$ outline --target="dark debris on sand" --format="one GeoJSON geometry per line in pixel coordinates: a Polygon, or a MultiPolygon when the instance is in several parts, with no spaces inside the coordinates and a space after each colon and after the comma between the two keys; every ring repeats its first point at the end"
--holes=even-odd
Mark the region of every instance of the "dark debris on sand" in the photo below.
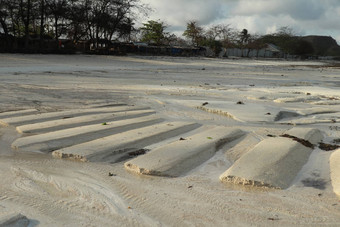
{"type": "Polygon", "coordinates": [[[137,156],[142,155],[149,151],[148,149],[141,149],[131,152],[128,153],[129,156],[137,156]]]}
{"type": "Polygon", "coordinates": [[[303,145],[309,148],[315,149],[314,148],[314,146],[310,141],[303,139],[293,136],[287,134],[284,134],[280,136],[283,137],[294,139],[293,140],[298,142],[303,145]]]}
{"type": "Polygon", "coordinates": [[[336,149],[340,148],[340,147],[339,145],[331,144],[319,143],[319,147],[321,150],[328,151],[336,150],[336,149]]]}
{"type": "Polygon", "coordinates": [[[326,187],[327,182],[323,179],[319,178],[313,179],[315,178],[307,178],[301,181],[305,187],[312,187],[318,189],[324,190],[326,187]]]}

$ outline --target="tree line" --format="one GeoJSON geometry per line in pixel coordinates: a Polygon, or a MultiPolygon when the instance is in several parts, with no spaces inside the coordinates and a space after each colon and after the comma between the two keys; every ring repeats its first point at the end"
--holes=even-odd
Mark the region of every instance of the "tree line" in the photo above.
{"type": "Polygon", "coordinates": [[[278,46],[287,53],[300,55],[313,53],[313,47],[307,42],[295,35],[289,27],[282,27],[275,34],[264,35],[250,34],[247,29],[239,31],[226,24],[213,25],[209,28],[205,28],[196,21],[188,21],[183,35],[186,39],[167,32],[168,26],[164,22],[151,20],[143,24],[141,28],[136,28],[135,24],[139,14],[143,13],[147,14],[148,8],[138,0],[0,0],[0,36],[2,33],[7,40],[20,39],[22,43],[22,48],[29,48],[31,39],[40,40],[40,49],[45,40],[55,40],[56,48],[58,48],[58,42],[60,38],[68,39],[75,43],[81,40],[87,40],[97,45],[100,40],[139,41],[150,43],[154,45],[177,45],[181,46],[185,45],[210,47],[216,54],[223,48],[262,49],[267,43],[271,43],[278,46]]]}
{"type": "Polygon", "coordinates": [[[308,55],[313,54],[314,50],[311,44],[295,34],[294,33],[293,29],[287,26],[282,27],[275,33],[264,35],[252,34],[246,29],[238,30],[233,28],[228,24],[223,24],[213,25],[208,28],[205,28],[196,21],[189,21],[186,25],[186,29],[182,35],[188,39],[183,41],[182,38],[177,37],[173,34],[166,32],[167,27],[165,23],[160,21],[147,21],[141,29],[141,40],[146,42],[153,43],[157,45],[162,45],[172,43],[176,43],[174,44],[189,42],[190,45],[195,46],[203,46],[211,48],[215,52],[216,56],[220,52],[222,48],[233,48],[248,49],[248,56],[251,49],[259,50],[265,47],[269,43],[273,44],[281,48],[282,51],[293,55],[308,55]]]}
{"type": "Polygon", "coordinates": [[[139,0],[0,0],[0,33],[2,33],[7,37],[25,38],[25,47],[28,47],[28,42],[31,37],[38,38],[42,40],[54,38],[57,42],[61,36],[76,42],[82,40],[94,40],[105,39],[110,40],[122,38],[129,36],[134,28],[134,23],[136,16],[136,12],[142,11],[146,8],[141,4],[139,0]]]}

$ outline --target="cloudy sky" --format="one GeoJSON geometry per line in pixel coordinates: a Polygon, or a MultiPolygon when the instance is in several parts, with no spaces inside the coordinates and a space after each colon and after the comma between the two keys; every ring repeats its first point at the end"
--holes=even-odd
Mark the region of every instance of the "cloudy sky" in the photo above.
{"type": "Polygon", "coordinates": [[[147,4],[153,9],[149,14],[148,19],[164,21],[169,26],[168,30],[177,34],[182,34],[186,26],[186,22],[192,20],[196,20],[203,26],[208,26],[214,24],[229,24],[235,29],[241,30],[245,28],[251,33],[263,34],[272,33],[282,26],[288,26],[294,29],[295,33],[299,35],[321,35],[332,36],[340,45],[340,0],[140,0],[147,4]]]}

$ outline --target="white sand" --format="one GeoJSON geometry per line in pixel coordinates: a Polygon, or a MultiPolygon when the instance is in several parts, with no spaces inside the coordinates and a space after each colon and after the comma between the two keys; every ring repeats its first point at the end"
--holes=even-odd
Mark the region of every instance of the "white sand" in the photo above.
{"type": "Polygon", "coordinates": [[[330,158],[330,171],[332,183],[333,188],[335,193],[340,196],[340,164],[339,166],[340,158],[340,149],[337,149],[337,150],[333,152],[330,158]]]}
{"type": "MultiPolygon", "coordinates": [[[[12,150],[11,145],[18,137],[26,138],[29,134],[19,134],[13,125],[0,127],[0,217],[27,217],[31,226],[271,226],[338,226],[340,222],[340,202],[337,170],[340,165],[337,153],[314,148],[306,163],[284,190],[278,190],[221,183],[218,177],[269,136],[277,136],[294,127],[320,129],[327,144],[340,137],[339,113],[340,109],[340,69],[309,67],[324,64],[319,62],[303,62],[207,59],[200,58],[81,56],[0,54],[0,118],[13,117],[13,113],[1,113],[6,111],[25,110],[16,115],[51,112],[75,110],[122,103],[139,107],[148,107],[166,122],[189,122],[204,125],[198,129],[155,140],[145,148],[154,150],[176,141],[181,137],[188,138],[216,126],[245,131],[247,135],[224,146],[202,163],[189,164],[195,168],[174,178],[135,175],[124,169],[124,162],[131,161],[133,157],[116,162],[77,162],[54,158],[49,154],[34,152],[23,152],[12,150]],[[210,112],[196,108],[200,106],[208,108],[215,110],[210,112]],[[227,116],[221,112],[229,112],[235,119],[227,116]],[[281,110],[281,119],[274,121],[281,110]],[[238,105],[239,100],[245,104],[238,105]]],[[[38,118],[42,125],[53,123],[38,118]]]]}
{"type": "MultiPolygon", "coordinates": [[[[221,181],[234,183],[238,184],[265,187],[271,187],[281,189],[285,189],[289,187],[291,183],[308,160],[311,154],[313,149],[289,138],[278,137],[276,138],[268,138],[262,141],[251,150],[245,154],[233,165],[224,173],[220,177],[221,181]]],[[[284,133],[285,134],[310,141],[313,144],[318,144],[323,138],[320,131],[315,129],[301,128],[294,128],[284,133]]]]}
{"type": "Polygon", "coordinates": [[[125,168],[136,173],[141,174],[176,177],[194,168],[213,157],[218,149],[226,143],[232,142],[242,137],[245,133],[240,130],[231,130],[227,127],[216,127],[209,130],[205,130],[201,133],[195,135],[191,137],[182,138],[182,139],[153,150],[146,154],[132,160],[124,164],[125,168]]]}

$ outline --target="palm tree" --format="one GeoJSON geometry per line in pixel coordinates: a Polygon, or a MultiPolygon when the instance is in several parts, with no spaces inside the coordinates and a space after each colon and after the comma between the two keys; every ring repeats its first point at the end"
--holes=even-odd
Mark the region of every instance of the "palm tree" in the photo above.
{"type": "Polygon", "coordinates": [[[242,45],[243,45],[247,44],[250,37],[250,34],[249,34],[247,29],[243,29],[240,34],[240,41],[242,45]]]}

